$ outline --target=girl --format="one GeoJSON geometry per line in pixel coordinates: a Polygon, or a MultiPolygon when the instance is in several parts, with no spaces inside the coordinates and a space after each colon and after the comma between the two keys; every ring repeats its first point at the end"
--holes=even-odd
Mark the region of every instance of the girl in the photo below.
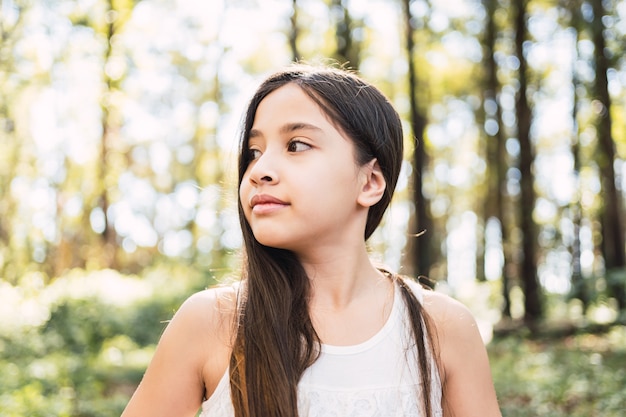
{"type": "Polygon", "coordinates": [[[272,76],[263,82],[249,104],[245,118],[239,157],[239,212],[244,241],[244,263],[240,285],[210,289],[191,296],[180,308],[164,333],[144,377],[122,416],[195,416],[201,406],[203,417],[231,417],[413,416],[500,417],[485,349],[472,316],[464,306],[444,295],[423,289],[414,281],[378,268],[369,260],[365,242],[378,225],[392,197],[401,166],[403,137],[400,118],[381,92],[352,73],[332,68],[318,68],[296,65],[272,76]]]}

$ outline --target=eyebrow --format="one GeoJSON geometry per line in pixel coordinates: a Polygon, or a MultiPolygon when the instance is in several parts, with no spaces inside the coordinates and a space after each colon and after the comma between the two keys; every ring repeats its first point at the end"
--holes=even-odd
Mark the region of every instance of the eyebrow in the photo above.
{"type": "MultiPolygon", "coordinates": [[[[294,122],[292,123],[287,123],[282,126],[278,131],[282,134],[291,133],[295,131],[306,130],[321,131],[322,129],[314,125],[308,123],[302,122],[294,122]]],[[[249,138],[261,137],[263,135],[261,131],[257,129],[251,129],[249,133],[249,138]]]]}

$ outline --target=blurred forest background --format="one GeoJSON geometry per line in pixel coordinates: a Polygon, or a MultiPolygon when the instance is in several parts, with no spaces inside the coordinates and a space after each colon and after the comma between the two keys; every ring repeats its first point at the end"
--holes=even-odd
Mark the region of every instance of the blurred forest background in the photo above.
{"type": "Polygon", "coordinates": [[[624,192],[626,183],[626,0],[0,0],[0,416],[118,416],[142,375],[165,323],[187,295],[238,274],[240,238],[237,221],[235,159],[239,123],[247,100],[262,77],[295,60],[345,63],[387,93],[405,122],[407,152],[396,196],[382,226],[370,240],[373,256],[406,274],[430,276],[442,290],[465,302],[476,315],[491,356],[495,382],[504,416],[623,416],[626,412],[626,269],[624,192]]]}

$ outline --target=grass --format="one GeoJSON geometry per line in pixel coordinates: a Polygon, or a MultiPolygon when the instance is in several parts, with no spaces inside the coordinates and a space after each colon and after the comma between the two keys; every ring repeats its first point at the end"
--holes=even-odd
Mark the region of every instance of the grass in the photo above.
{"type": "Polygon", "coordinates": [[[488,346],[494,380],[503,417],[547,416],[552,417],[621,417],[626,415],[626,326],[613,327],[607,334],[582,334],[555,339],[532,339],[517,337],[513,335],[494,339],[488,346]]]}

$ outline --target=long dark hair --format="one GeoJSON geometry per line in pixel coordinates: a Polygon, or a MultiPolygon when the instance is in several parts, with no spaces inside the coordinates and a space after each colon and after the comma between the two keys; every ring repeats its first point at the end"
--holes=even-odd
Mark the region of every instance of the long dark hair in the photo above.
{"type": "MultiPolygon", "coordinates": [[[[280,416],[285,417],[297,416],[297,385],[303,373],[319,356],[321,342],[312,324],[308,311],[309,280],[301,264],[291,251],[264,246],[256,240],[244,215],[241,201],[239,201],[239,213],[244,245],[244,256],[241,291],[234,343],[230,361],[231,394],[236,417],[280,416]]],[[[356,164],[362,165],[376,158],[386,182],[386,190],[380,201],[369,209],[364,238],[369,238],[379,224],[391,200],[401,168],[403,149],[403,136],[400,118],[389,101],[380,91],[351,72],[338,68],[295,65],[268,77],[260,86],[251,100],[245,116],[239,152],[238,170],[240,186],[249,163],[248,140],[258,106],[267,95],[284,85],[292,83],[300,87],[353,142],[356,150],[356,164]]],[[[426,417],[434,414],[431,399],[431,383],[434,376],[430,366],[434,346],[430,322],[421,305],[402,277],[397,276],[411,319],[411,325],[418,356],[422,389],[420,394],[426,417]]]]}

